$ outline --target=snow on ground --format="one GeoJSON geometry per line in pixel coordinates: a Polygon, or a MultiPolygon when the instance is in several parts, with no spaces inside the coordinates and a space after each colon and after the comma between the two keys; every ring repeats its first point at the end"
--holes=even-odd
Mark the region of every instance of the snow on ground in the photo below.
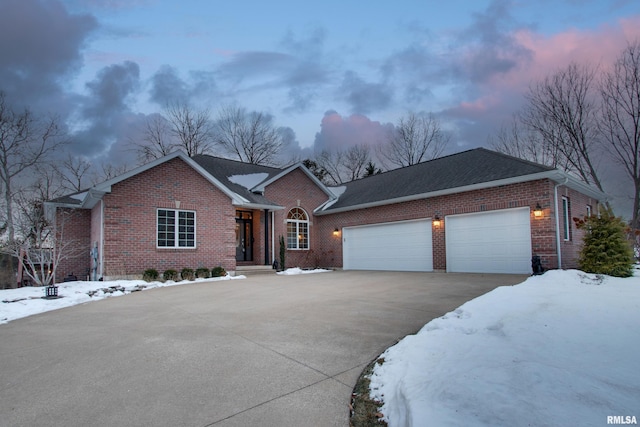
{"type": "Polygon", "coordinates": [[[418,334],[407,337],[381,355],[385,362],[376,365],[371,378],[371,397],[384,403],[381,409],[389,426],[526,426],[559,425],[601,426],[617,420],[637,423],[640,419],[640,276],[624,279],[591,275],[572,270],[568,271],[549,271],[543,275],[532,277],[520,285],[498,288],[425,325],[418,334]]]}
{"type": "Polygon", "coordinates": [[[193,281],[186,281],[148,282],[141,280],[95,281],[77,281],[58,284],[58,294],[60,298],[54,299],[43,299],[45,287],[25,287],[14,289],[0,290],[0,325],[13,320],[44,312],[58,309],[111,297],[122,296],[136,291],[147,290],[161,287],[191,284],[204,281],[216,281],[238,279],[244,279],[246,276],[228,276],[205,279],[197,279],[193,281]]]}

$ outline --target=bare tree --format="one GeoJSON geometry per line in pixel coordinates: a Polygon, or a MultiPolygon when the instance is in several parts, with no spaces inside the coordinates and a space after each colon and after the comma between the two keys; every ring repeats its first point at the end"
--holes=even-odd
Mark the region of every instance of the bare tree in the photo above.
{"type": "MultiPolygon", "coordinates": [[[[65,238],[65,229],[74,219],[75,210],[68,210],[59,211],[54,224],[46,216],[43,200],[36,196],[23,194],[15,200],[20,214],[17,224],[17,238],[1,247],[0,252],[17,257],[22,271],[22,275],[26,275],[35,285],[44,286],[52,284],[56,275],[58,266],[62,261],[80,256],[87,250],[76,241],[65,238]]],[[[41,193],[42,189],[31,194],[41,193]]]]}
{"type": "MultiPolygon", "coordinates": [[[[65,159],[59,164],[54,165],[53,169],[59,180],[62,188],[71,192],[78,192],[86,188],[88,175],[92,165],[88,160],[80,156],[74,156],[69,153],[65,159]]],[[[39,175],[41,176],[47,173],[42,171],[39,175]]]]}
{"type": "Polygon", "coordinates": [[[397,124],[388,134],[386,143],[381,146],[380,161],[386,160],[392,165],[398,167],[408,166],[434,159],[443,153],[450,141],[450,135],[443,130],[440,123],[432,114],[416,113],[411,112],[406,117],[402,117],[397,124]]]}
{"type": "Polygon", "coordinates": [[[315,157],[315,162],[322,171],[324,171],[324,183],[331,185],[339,185],[346,181],[344,177],[344,172],[342,171],[343,153],[341,150],[323,150],[320,154],[315,157]]]}
{"type": "Polygon", "coordinates": [[[512,156],[548,166],[565,170],[572,168],[566,158],[560,154],[558,147],[549,141],[544,139],[541,134],[523,124],[522,117],[517,113],[512,116],[510,123],[501,127],[495,136],[489,136],[488,141],[490,147],[499,152],[512,156]]]}
{"type": "Polygon", "coordinates": [[[93,175],[92,184],[94,185],[107,180],[114,178],[127,172],[130,168],[126,165],[115,166],[115,165],[108,163],[101,163],[101,172],[93,175]]]}
{"type": "Polygon", "coordinates": [[[342,166],[348,172],[348,182],[362,177],[364,173],[367,163],[370,162],[370,151],[369,146],[358,144],[347,149],[344,155],[342,166]]]}
{"type": "Polygon", "coordinates": [[[216,124],[215,141],[220,146],[228,153],[243,162],[265,165],[275,164],[276,158],[282,149],[284,144],[281,134],[273,122],[273,116],[260,112],[247,112],[244,108],[233,106],[227,106],[220,109],[216,124]]]}
{"type": "MultiPolygon", "coordinates": [[[[168,105],[165,112],[167,120],[170,124],[170,132],[177,141],[176,146],[185,151],[188,156],[192,157],[199,154],[209,154],[212,150],[212,142],[213,138],[212,127],[209,110],[198,110],[191,107],[184,103],[174,103],[168,105]]],[[[171,148],[165,145],[166,139],[157,139],[160,134],[156,136],[156,148],[162,147],[171,148]]],[[[162,131],[162,128],[157,128],[153,131],[162,131]]]]}
{"type": "Polygon", "coordinates": [[[9,242],[13,242],[15,238],[14,209],[13,198],[16,193],[14,182],[16,178],[45,160],[48,154],[66,142],[60,138],[62,136],[55,119],[42,120],[34,116],[30,110],[26,109],[22,112],[17,112],[8,104],[5,93],[0,91],[0,179],[4,191],[7,235],[9,242]]]}
{"type": "Polygon", "coordinates": [[[142,141],[132,141],[138,154],[139,161],[145,163],[155,159],[163,157],[178,148],[175,142],[172,141],[171,123],[163,116],[159,114],[151,114],[147,119],[143,132],[142,141]]]}
{"type": "Polygon", "coordinates": [[[363,177],[365,173],[367,165],[371,160],[369,147],[364,145],[359,144],[351,147],[345,150],[324,150],[316,157],[315,161],[317,165],[324,173],[325,183],[332,185],[337,185],[363,177]]]}
{"type": "Polygon", "coordinates": [[[600,91],[602,99],[602,110],[601,131],[610,149],[615,161],[620,164],[631,179],[634,186],[634,199],[631,225],[636,229],[640,228],[640,41],[635,43],[628,45],[617,60],[612,70],[603,74],[600,84],[600,91]]]}
{"type": "Polygon", "coordinates": [[[599,110],[594,94],[595,70],[587,66],[579,66],[574,63],[539,82],[530,88],[526,95],[527,105],[521,116],[521,121],[528,129],[538,133],[546,145],[550,146],[552,151],[558,157],[555,161],[557,165],[564,167],[566,171],[577,174],[584,182],[595,185],[598,189],[603,190],[598,174],[596,161],[600,142],[597,125],[599,110]]]}

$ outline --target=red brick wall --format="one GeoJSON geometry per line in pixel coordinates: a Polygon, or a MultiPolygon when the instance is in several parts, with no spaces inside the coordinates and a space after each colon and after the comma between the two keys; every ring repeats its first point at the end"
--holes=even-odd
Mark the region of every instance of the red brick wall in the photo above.
{"type": "Polygon", "coordinates": [[[296,169],[270,185],[265,190],[265,197],[281,205],[285,209],[276,211],[274,220],[275,234],[270,237],[275,238],[275,257],[279,260],[279,236],[284,236],[286,242],[286,218],[288,213],[292,208],[297,207],[303,208],[309,217],[309,250],[286,250],[286,267],[295,267],[308,268],[317,267],[325,255],[323,249],[327,241],[327,237],[320,225],[319,218],[313,215],[313,211],[319,206],[328,200],[328,196],[317,186],[315,182],[299,169],[296,169]]]}
{"type": "Polygon", "coordinates": [[[73,254],[71,258],[61,260],[56,269],[56,275],[55,279],[56,283],[62,282],[65,277],[71,274],[75,275],[79,280],[86,280],[86,276],[87,272],[90,267],[90,247],[91,212],[87,210],[58,209],[56,212],[56,231],[57,239],[62,241],[69,245],[64,249],[63,258],[73,254]]]}
{"type": "Polygon", "coordinates": [[[155,268],[161,273],[168,268],[174,269],[222,266],[228,270],[235,270],[235,209],[231,204],[229,197],[210,183],[180,159],[174,159],[114,185],[111,192],[104,196],[104,277],[140,276],[146,268],[155,268]],[[196,249],[165,249],[156,247],[156,212],[158,208],[192,210],[196,212],[196,249]]]}
{"type": "MultiPolygon", "coordinates": [[[[433,264],[435,270],[446,270],[445,223],[447,215],[479,212],[529,206],[531,211],[532,254],[541,256],[544,268],[557,268],[555,224],[555,213],[553,209],[554,183],[549,180],[541,180],[461,193],[346,212],[319,216],[316,225],[317,235],[322,236],[321,265],[326,266],[342,267],[342,250],[341,235],[338,239],[331,234],[334,229],[350,226],[424,218],[432,218],[437,214],[443,221],[440,227],[433,227],[433,264]],[[543,208],[543,217],[539,219],[533,217],[533,210],[538,202],[543,208]]],[[[562,244],[563,256],[563,268],[574,268],[576,255],[581,241],[581,236],[572,223],[573,240],[562,244]]],[[[561,186],[572,198],[572,216],[585,214],[587,204],[592,204],[595,213],[595,201],[561,186]]]]}
{"type": "Polygon", "coordinates": [[[598,207],[597,201],[565,186],[558,187],[558,207],[559,225],[561,232],[560,243],[562,263],[562,268],[578,268],[577,262],[583,241],[584,231],[576,228],[573,218],[584,218],[587,213],[587,206],[591,206],[593,215],[597,215],[598,207]],[[567,198],[569,202],[569,240],[565,240],[562,232],[564,220],[563,217],[562,198],[563,196],[567,198]]]}

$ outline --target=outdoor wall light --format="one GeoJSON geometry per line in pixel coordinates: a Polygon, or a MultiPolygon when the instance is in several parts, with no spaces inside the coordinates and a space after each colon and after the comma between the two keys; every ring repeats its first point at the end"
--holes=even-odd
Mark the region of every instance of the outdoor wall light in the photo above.
{"type": "Polygon", "coordinates": [[[543,212],[542,208],[539,203],[537,203],[533,212],[535,218],[542,218],[543,214],[543,212]]]}
{"type": "Polygon", "coordinates": [[[333,236],[338,237],[340,233],[340,232],[338,228],[335,228],[333,232],[333,236]]]}
{"type": "Polygon", "coordinates": [[[435,215],[432,222],[434,227],[440,227],[441,223],[441,220],[439,216],[437,215],[435,215]]]}

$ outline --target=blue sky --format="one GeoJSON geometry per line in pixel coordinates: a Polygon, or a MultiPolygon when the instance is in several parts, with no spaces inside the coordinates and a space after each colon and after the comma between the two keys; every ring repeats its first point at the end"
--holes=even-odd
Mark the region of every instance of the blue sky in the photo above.
{"type": "Polygon", "coordinates": [[[215,112],[221,105],[234,104],[273,115],[278,126],[290,128],[289,155],[308,157],[316,150],[362,143],[375,145],[387,127],[409,111],[431,111],[454,136],[450,152],[486,145],[488,137],[523,104],[522,95],[531,82],[573,61],[608,65],[628,42],[640,37],[640,2],[629,0],[542,0],[538,1],[476,0],[369,2],[342,1],[306,2],[295,1],[115,0],[0,0],[0,88],[15,100],[38,110],[57,113],[69,128],[73,141],[71,152],[95,162],[121,163],[134,157],[128,150],[148,115],[160,111],[166,103],[179,98],[215,112]]]}

